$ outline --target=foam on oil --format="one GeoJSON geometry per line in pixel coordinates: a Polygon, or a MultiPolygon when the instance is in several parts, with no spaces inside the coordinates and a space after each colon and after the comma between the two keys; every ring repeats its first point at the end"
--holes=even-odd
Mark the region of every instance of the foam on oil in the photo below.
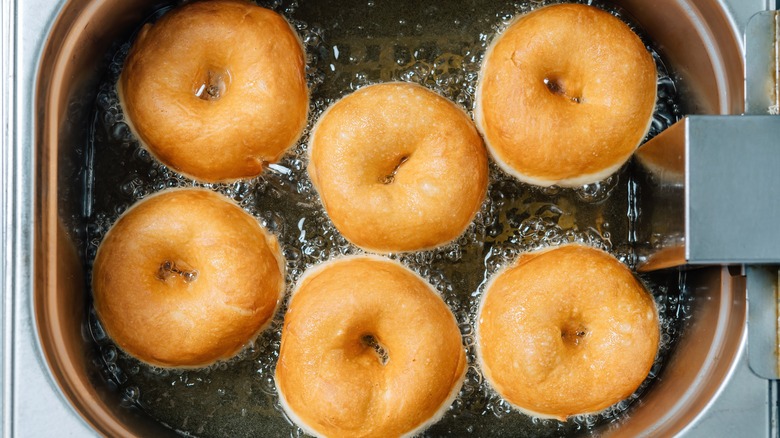
{"type": "MultiPolygon", "coordinates": [[[[130,132],[118,102],[115,85],[131,43],[118,46],[98,95],[87,169],[94,176],[88,185],[86,261],[91,264],[101,239],[120,214],[137,201],[164,188],[202,186],[231,197],[280,239],[286,261],[287,298],[296,281],[308,267],[335,257],[362,252],[341,236],[326,216],[306,172],[306,148],[308,132],[319,115],[337,99],[367,84],[396,80],[419,83],[447,97],[471,113],[480,64],[491,39],[517,15],[552,2],[526,1],[507,4],[490,0],[450,1],[402,4],[372,0],[347,0],[339,7],[316,2],[276,1],[261,4],[283,13],[299,32],[307,52],[307,77],[312,97],[308,127],[302,138],[281,161],[255,179],[226,184],[202,184],[183,177],[155,160],[130,132]]],[[[476,365],[474,325],[483,287],[493,273],[512,262],[521,252],[568,242],[581,242],[608,250],[624,262],[632,266],[629,173],[626,168],[604,181],[576,189],[536,188],[517,182],[491,163],[488,197],[469,228],[458,240],[439,249],[391,256],[422,275],[438,290],[455,315],[463,336],[469,366],[462,391],[441,421],[422,434],[426,436],[556,436],[590,431],[602,423],[618,423],[632,404],[652,384],[690,314],[691,300],[685,289],[684,277],[672,272],[642,276],[655,298],[661,321],[661,348],[647,381],[632,396],[599,414],[575,417],[566,422],[532,418],[516,411],[492,391],[476,365]]],[[[109,387],[121,393],[124,407],[143,410],[167,426],[185,436],[299,436],[303,434],[282,412],[273,379],[286,303],[278,311],[269,329],[235,358],[200,370],[169,370],[144,365],[119,350],[104,332],[92,310],[85,323],[92,338],[92,362],[109,387]]],[[[648,138],[654,136],[681,117],[674,80],[649,42],[658,67],[658,103],[648,138]]],[[[620,10],[598,4],[626,21],[642,34],[620,10]]]]}

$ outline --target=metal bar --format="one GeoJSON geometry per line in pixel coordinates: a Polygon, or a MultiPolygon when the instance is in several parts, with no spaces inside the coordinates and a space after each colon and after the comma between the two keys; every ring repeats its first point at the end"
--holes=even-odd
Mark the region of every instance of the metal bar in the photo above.
{"type": "Polygon", "coordinates": [[[780,48],[778,43],[780,20],[780,13],[773,11],[764,11],[753,16],[748,23],[746,30],[745,53],[746,59],[745,106],[746,114],[758,115],[777,114],[780,109],[780,84],[778,84],[778,66],[780,62],[778,55],[780,48]]]}
{"type": "Polygon", "coordinates": [[[14,195],[12,182],[14,155],[14,132],[12,128],[14,121],[14,70],[16,26],[15,19],[15,1],[6,1],[0,8],[0,21],[2,32],[0,36],[0,63],[1,81],[0,119],[2,126],[0,141],[0,183],[5,189],[0,191],[0,220],[3,246],[0,252],[0,269],[3,275],[0,285],[0,295],[2,299],[2,327],[3,341],[1,349],[2,365],[2,374],[0,378],[0,387],[2,394],[0,401],[2,416],[2,436],[13,436],[13,355],[14,296],[13,289],[14,281],[12,264],[14,249],[12,237],[16,231],[12,217],[13,212],[11,199],[14,195]]]}
{"type": "Polygon", "coordinates": [[[767,435],[772,436],[772,432],[774,428],[774,424],[775,420],[774,415],[775,408],[776,388],[776,382],[772,380],[768,380],[767,382],[769,398],[768,396],[768,411],[769,421],[767,435]]]}
{"type": "Polygon", "coordinates": [[[750,368],[757,375],[766,379],[778,379],[780,372],[778,368],[777,343],[777,292],[778,268],[765,266],[751,266],[746,268],[746,276],[749,312],[748,319],[748,351],[750,368]]]}
{"type": "Polygon", "coordinates": [[[780,111],[780,14],[776,13],[774,15],[774,70],[774,102],[769,111],[772,114],[777,115],[780,111]]]}

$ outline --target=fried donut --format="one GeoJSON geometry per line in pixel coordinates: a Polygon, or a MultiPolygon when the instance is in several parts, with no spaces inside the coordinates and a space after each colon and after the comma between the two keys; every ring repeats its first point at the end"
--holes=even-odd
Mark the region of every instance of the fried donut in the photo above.
{"type": "Polygon", "coordinates": [[[598,412],[626,398],[634,392],[648,375],[658,350],[659,330],[657,311],[651,296],[626,267],[613,257],[603,251],[581,245],[572,244],[522,255],[517,263],[496,275],[489,283],[483,296],[478,318],[477,335],[478,360],[486,378],[494,389],[507,401],[530,415],[565,420],[568,416],[598,412]]]}
{"type": "Polygon", "coordinates": [[[194,368],[232,357],[265,327],[275,312],[284,290],[283,261],[277,240],[265,231],[253,217],[221,195],[202,189],[175,189],[161,192],[139,202],[122,215],[105,236],[95,258],[92,282],[95,310],[107,333],[124,352],[155,366],[194,368]]]}
{"type": "Polygon", "coordinates": [[[628,159],[649,130],[656,101],[656,70],[654,60],[638,36],[621,20],[595,7],[578,4],[560,4],[541,8],[522,16],[497,37],[489,48],[482,65],[476,96],[475,119],[493,158],[506,172],[527,183],[542,186],[558,185],[572,187],[602,180],[619,169],[628,159]]]}
{"type": "Polygon", "coordinates": [[[453,314],[429,284],[410,270],[393,261],[374,256],[355,256],[328,262],[305,273],[294,291],[284,322],[280,352],[275,377],[283,408],[290,418],[309,434],[317,436],[382,437],[414,435],[439,419],[457,395],[465,374],[466,359],[460,333],[453,314]]]}
{"type": "Polygon", "coordinates": [[[344,237],[361,248],[377,253],[400,252],[428,249],[447,243],[462,234],[480,207],[486,193],[488,178],[487,155],[480,136],[466,113],[450,101],[418,85],[402,83],[388,83],[365,87],[342,99],[332,106],[321,116],[312,133],[309,148],[309,174],[331,220],[344,237]]]}
{"type": "Polygon", "coordinates": [[[286,20],[275,12],[243,1],[215,0],[187,4],[166,14],[153,25],[145,24],[133,43],[120,77],[118,89],[121,102],[131,128],[158,159],[179,172],[199,180],[213,182],[252,177],[261,173],[265,165],[275,162],[300,136],[307,122],[308,94],[305,76],[305,58],[301,42],[286,20]]]}

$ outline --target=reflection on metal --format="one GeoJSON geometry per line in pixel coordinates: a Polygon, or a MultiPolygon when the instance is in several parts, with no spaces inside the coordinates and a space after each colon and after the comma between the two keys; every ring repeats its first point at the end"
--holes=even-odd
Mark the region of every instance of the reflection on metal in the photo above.
{"type": "Polygon", "coordinates": [[[780,37],[780,11],[766,11],[754,15],[749,21],[746,32],[746,114],[778,114],[780,110],[780,81],[778,81],[778,72],[780,72],[780,44],[778,44],[780,37]]]}
{"type": "Polygon", "coordinates": [[[683,119],[642,146],[635,155],[635,181],[637,188],[636,249],[638,271],[649,271],[686,264],[685,251],[685,222],[684,201],[686,126],[689,119],[683,119]]]}
{"type": "Polygon", "coordinates": [[[758,376],[768,379],[780,379],[780,372],[778,360],[777,330],[778,306],[778,279],[780,272],[777,266],[751,266],[746,269],[748,301],[749,305],[748,326],[748,340],[749,364],[752,371],[758,376]]]}
{"type": "Polygon", "coordinates": [[[780,263],[780,166],[780,118],[772,116],[693,116],[684,120],[649,142],[637,152],[640,191],[637,239],[638,268],[645,271],[683,264],[761,264],[780,263]],[[684,162],[684,175],[679,175],[680,161],[684,162]]]}

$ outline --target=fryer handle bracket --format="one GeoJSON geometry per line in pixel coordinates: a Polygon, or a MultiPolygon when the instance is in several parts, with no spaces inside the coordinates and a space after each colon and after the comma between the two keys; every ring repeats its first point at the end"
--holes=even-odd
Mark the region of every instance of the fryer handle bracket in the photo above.
{"type": "Polygon", "coordinates": [[[780,117],[773,115],[780,113],[780,11],[762,11],[751,18],[746,29],[746,47],[745,116],[690,116],[680,121],[640,147],[634,157],[635,178],[632,182],[637,193],[633,213],[636,219],[632,237],[636,245],[637,270],[646,271],[684,265],[730,264],[745,265],[780,264],[780,117]]]}
{"type": "Polygon", "coordinates": [[[646,271],[682,265],[735,264],[780,264],[780,116],[691,116],[680,121],[641,147],[635,155],[636,217],[635,229],[638,271],[646,271]]]}

